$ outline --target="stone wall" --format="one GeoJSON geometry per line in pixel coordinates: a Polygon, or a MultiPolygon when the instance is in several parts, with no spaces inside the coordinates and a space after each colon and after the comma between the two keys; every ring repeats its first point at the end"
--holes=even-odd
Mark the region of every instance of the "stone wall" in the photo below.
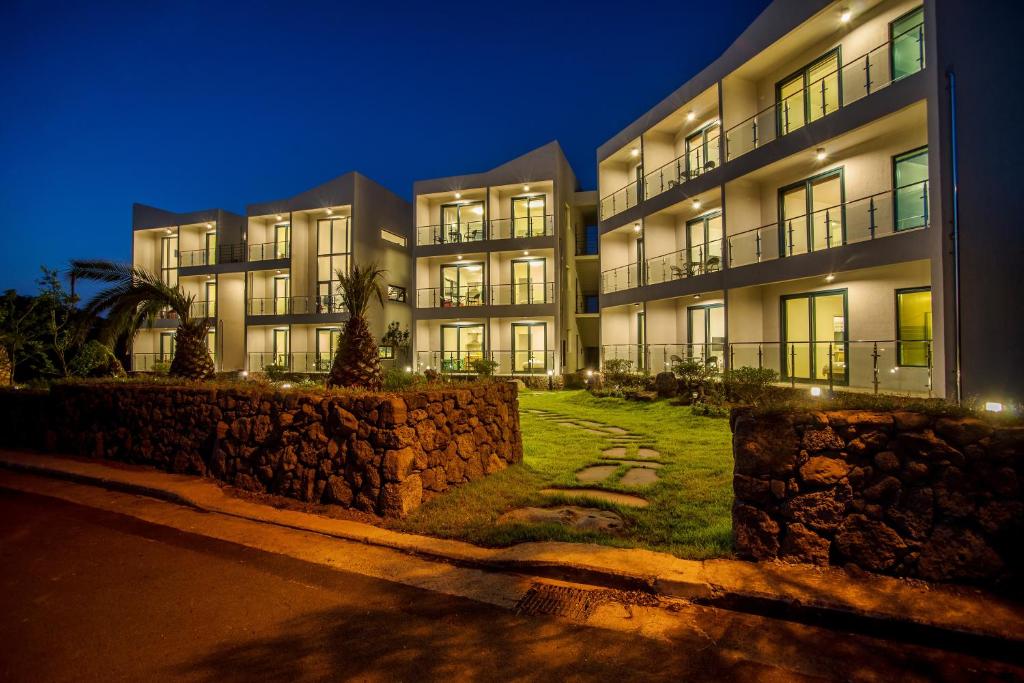
{"type": "Polygon", "coordinates": [[[4,445],[32,447],[153,466],[170,471],[214,477],[249,491],[272,493],[310,502],[332,503],[386,516],[402,516],[447,489],[482,477],[523,460],[516,385],[496,382],[442,390],[416,391],[398,394],[283,392],[261,389],[109,383],[56,385],[49,393],[0,392],[4,445]]]}
{"type": "Polygon", "coordinates": [[[1023,556],[1019,540],[1024,524],[1024,507],[1020,484],[1024,466],[1024,427],[996,426],[975,418],[936,417],[908,412],[829,411],[777,415],[733,410],[734,490],[733,524],[736,550],[742,557],[857,566],[866,570],[938,581],[998,582],[1020,575],[1023,556]]]}

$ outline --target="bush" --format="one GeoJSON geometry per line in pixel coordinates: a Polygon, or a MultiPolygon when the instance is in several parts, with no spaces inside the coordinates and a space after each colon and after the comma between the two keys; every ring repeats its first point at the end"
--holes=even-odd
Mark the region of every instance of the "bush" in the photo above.
{"type": "Polygon", "coordinates": [[[382,386],[385,391],[398,391],[410,388],[419,382],[420,378],[416,375],[401,368],[395,367],[391,367],[386,370],[382,379],[382,386]]]}
{"type": "Polygon", "coordinates": [[[286,366],[277,364],[268,364],[263,367],[264,372],[271,381],[280,381],[286,378],[289,369],[286,366]]]}
{"type": "Polygon", "coordinates": [[[481,358],[475,358],[470,361],[470,368],[480,377],[489,377],[493,376],[499,364],[497,361],[491,359],[481,358]]]}
{"type": "Polygon", "coordinates": [[[692,404],[690,408],[692,415],[699,416],[717,418],[729,417],[730,412],[729,408],[723,405],[712,403],[699,402],[692,404]]]}
{"type": "Polygon", "coordinates": [[[726,397],[733,402],[756,405],[764,403],[769,397],[774,388],[773,384],[778,381],[779,375],[775,370],[768,368],[757,368],[746,366],[724,372],[723,381],[726,397]]]}
{"type": "Polygon", "coordinates": [[[632,371],[633,361],[626,359],[613,359],[605,362],[603,375],[605,380],[610,384],[622,387],[641,387],[645,386],[647,378],[643,375],[632,371]]]}
{"type": "Polygon", "coordinates": [[[695,359],[683,359],[673,358],[672,370],[679,378],[679,386],[678,393],[685,398],[690,396],[695,402],[699,402],[710,396],[721,394],[721,389],[718,382],[718,370],[716,365],[708,363],[695,359]]]}
{"type": "Polygon", "coordinates": [[[157,361],[152,364],[151,372],[156,375],[168,375],[170,368],[170,363],[166,361],[157,361]]]}

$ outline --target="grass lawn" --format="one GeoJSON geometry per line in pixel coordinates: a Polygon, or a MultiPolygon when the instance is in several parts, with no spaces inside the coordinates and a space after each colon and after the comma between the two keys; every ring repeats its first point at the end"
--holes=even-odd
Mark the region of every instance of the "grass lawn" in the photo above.
{"type": "Polygon", "coordinates": [[[692,416],[686,407],[672,406],[664,401],[647,404],[611,398],[596,399],[584,391],[521,391],[520,406],[525,462],[499,473],[455,489],[422,506],[407,519],[390,523],[393,527],[407,531],[464,540],[482,545],[497,546],[527,541],[554,540],[594,542],[627,547],[641,547],[668,552],[686,558],[720,557],[731,554],[731,438],[727,419],[692,416]],[[576,420],[586,420],[623,428],[643,437],[626,448],[628,459],[639,445],[654,448],[662,454],[658,483],[634,489],[614,483],[629,467],[624,465],[600,487],[640,495],[648,499],[649,507],[640,509],[604,503],[567,500],[538,493],[548,486],[591,486],[575,482],[575,472],[588,465],[607,463],[600,458],[601,451],[615,445],[613,435],[599,436],[529,413],[530,409],[549,411],[576,420]],[[552,505],[555,501],[614,510],[626,521],[626,530],[617,536],[571,530],[556,524],[496,524],[499,515],[515,507],[552,505]]]}

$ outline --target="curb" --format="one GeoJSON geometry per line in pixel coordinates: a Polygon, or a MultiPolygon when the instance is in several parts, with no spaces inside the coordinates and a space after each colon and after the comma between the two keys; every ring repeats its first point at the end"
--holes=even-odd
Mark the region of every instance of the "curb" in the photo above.
{"type": "Polygon", "coordinates": [[[485,548],[458,541],[406,534],[358,522],[320,517],[312,514],[282,510],[232,498],[213,482],[194,477],[169,478],[164,486],[128,481],[132,474],[152,479],[182,476],[156,471],[111,470],[110,475],[73,470],[106,468],[102,463],[88,463],[51,456],[0,452],[0,468],[151,497],[198,510],[389,549],[421,558],[486,571],[515,572],[612,589],[643,591],[712,607],[846,630],[1024,662],[1024,607],[981,593],[964,597],[938,587],[908,588],[903,600],[919,604],[932,614],[917,613],[886,595],[886,589],[904,585],[886,576],[855,579],[839,570],[776,564],[758,564],[729,560],[689,561],[660,553],[557,542],[528,543],[506,548],[485,548]],[[856,605],[845,599],[826,600],[824,591],[816,590],[815,580],[826,586],[837,580],[849,586],[861,583],[878,598],[869,605],[856,605]],[[223,497],[224,505],[172,489],[198,485],[212,497],[223,497]],[[927,603],[946,593],[950,606],[939,612],[927,603]],[[977,616],[994,612],[1000,615],[979,626],[977,616]],[[586,559],[574,562],[566,556],[583,549],[586,559]]]}

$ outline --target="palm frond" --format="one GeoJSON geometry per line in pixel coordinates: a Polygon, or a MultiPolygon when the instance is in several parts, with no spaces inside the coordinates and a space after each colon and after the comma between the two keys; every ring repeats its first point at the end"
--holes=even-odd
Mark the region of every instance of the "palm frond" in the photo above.
{"type": "Polygon", "coordinates": [[[342,300],[350,315],[360,317],[364,316],[371,300],[376,299],[383,307],[385,299],[385,294],[381,284],[381,280],[386,271],[378,267],[377,263],[372,262],[364,266],[354,265],[349,273],[340,270],[336,271],[338,282],[337,288],[342,300]]]}

